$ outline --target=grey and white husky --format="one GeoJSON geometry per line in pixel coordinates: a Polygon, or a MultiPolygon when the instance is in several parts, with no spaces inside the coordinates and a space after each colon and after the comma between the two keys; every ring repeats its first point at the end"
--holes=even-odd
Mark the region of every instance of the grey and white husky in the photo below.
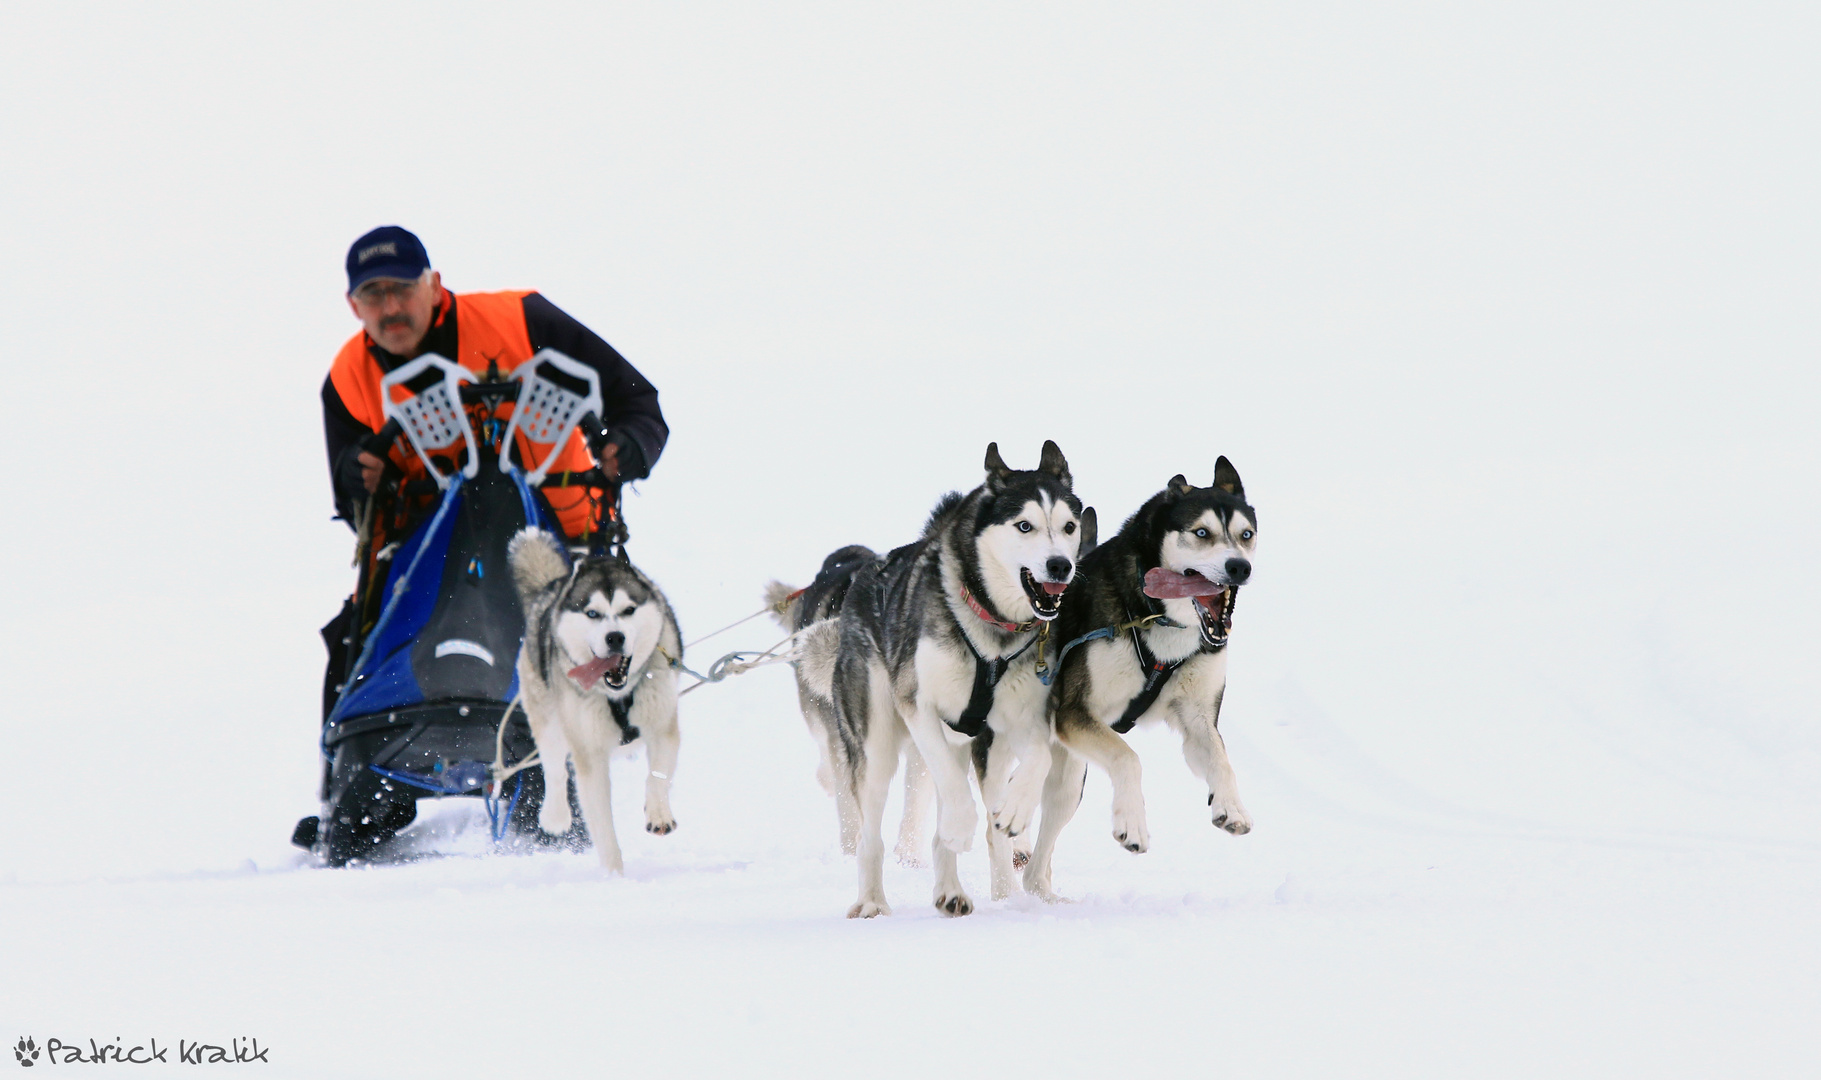
{"type": "Polygon", "coordinates": [[[574,758],[577,793],[587,829],[603,868],[617,873],[624,867],[612,820],[609,760],[615,753],[641,739],[646,744],[649,764],[645,803],[647,831],[663,836],[677,827],[668,798],[679,746],[676,674],[671,661],[682,661],[680,633],[670,604],[653,582],[622,557],[592,557],[569,562],[555,537],[529,527],[513,538],[507,555],[525,614],[526,638],[517,663],[525,710],[538,751],[547,793],[538,818],[542,830],[560,836],[571,828],[566,760],[574,758]]]}
{"type": "Polygon", "coordinates": [[[1062,606],[1084,534],[1084,514],[1061,450],[1046,441],[1036,471],[1011,470],[994,444],[987,447],[985,483],[965,495],[952,492],[938,503],[919,540],[880,557],[860,558],[850,571],[838,617],[807,626],[798,670],[799,690],[811,728],[828,731],[829,763],[858,820],[859,896],[848,917],[870,917],[891,911],[883,890],[881,820],[886,796],[906,735],[927,767],[937,796],[934,904],[947,915],[965,915],[974,909],[959,880],[956,854],[970,849],[979,821],[967,772],[975,761],[990,822],[988,841],[996,896],[1013,889],[1012,840],[1031,826],[1052,757],[1046,688],[1036,676],[1034,647],[1062,606]]]}
{"type": "Polygon", "coordinates": [[[1114,536],[1084,556],[1055,632],[1064,646],[1096,631],[1111,631],[1070,649],[1061,662],[1052,705],[1058,752],[1046,779],[1039,835],[1022,883],[1029,892],[1051,896],[1051,861],[1057,836],[1077,810],[1087,761],[1107,770],[1114,789],[1112,827],[1115,840],[1132,852],[1145,852],[1149,843],[1138,756],[1120,735],[1139,723],[1165,722],[1180,735],[1189,767],[1208,784],[1212,823],[1237,836],[1252,829],[1217,725],[1226,683],[1226,647],[1237,590],[1250,579],[1258,521],[1236,470],[1224,456],[1218,459],[1211,487],[1195,487],[1178,474],[1131,517],[1114,536]]]}
{"type": "MultiPolygon", "coordinates": [[[[869,548],[853,544],[831,553],[810,585],[798,590],[775,580],[766,586],[765,601],[785,629],[806,637],[819,633],[830,635],[822,648],[809,651],[826,662],[820,669],[806,670],[798,663],[799,705],[819,751],[818,782],[836,802],[841,846],[845,855],[857,854],[861,815],[852,789],[837,779],[840,742],[829,695],[833,659],[838,650],[838,616],[855,571],[879,557],[869,548]]],[[[908,736],[901,744],[904,757],[903,813],[893,855],[906,866],[924,866],[923,830],[934,795],[927,767],[908,736]]]]}

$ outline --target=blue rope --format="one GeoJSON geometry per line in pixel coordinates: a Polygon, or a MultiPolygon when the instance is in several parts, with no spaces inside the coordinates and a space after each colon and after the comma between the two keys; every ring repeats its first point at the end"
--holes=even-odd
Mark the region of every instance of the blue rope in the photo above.
{"type": "Polygon", "coordinates": [[[1064,660],[1070,651],[1080,645],[1096,639],[1109,639],[1117,636],[1118,628],[1113,626],[1106,626],[1072,640],[1064,645],[1057,655],[1053,667],[1046,664],[1039,664],[1036,674],[1043,686],[1049,686],[1059,674],[1064,660]]]}
{"type": "Polygon", "coordinates": [[[506,832],[509,828],[512,815],[516,810],[522,790],[523,772],[515,777],[514,793],[502,816],[499,811],[500,800],[492,795],[483,796],[490,822],[490,834],[495,843],[503,840],[506,832]]]}
{"type": "Polygon", "coordinates": [[[454,788],[434,783],[430,778],[420,774],[385,769],[376,764],[369,764],[369,769],[385,778],[439,794],[448,795],[460,795],[468,793],[473,788],[454,788]]]}
{"type": "MultiPolygon", "coordinates": [[[[408,587],[410,580],[429,547],[429,542],[456,499],[464,478],[458,470],[454,475],[436,514],[423,535],[423,541],[394,588],[372,632],[367,636],[361,653],[348,674],[331,715],[335,713],[356,684],[361,673],[371,659],[376,645],[408,587]]],[[[325,759],[332,760],[333,754],[321,740],[326,738],[329,726],[325,725],[318,742],[325,759]]]]}

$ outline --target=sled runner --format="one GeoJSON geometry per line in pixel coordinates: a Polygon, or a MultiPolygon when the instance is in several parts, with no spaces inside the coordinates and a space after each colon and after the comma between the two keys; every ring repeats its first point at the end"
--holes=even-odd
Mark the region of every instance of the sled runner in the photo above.
{"type": "Polygon", "coordinates": [[[496,369],[480,375],[432,353],[404,365],[381,380],[384,427],[362,446],[388,461],[386,480],[363,511],[356,560],[361,573],[355,593],[323,633],[332,658],[324,690],[322,814],[299,822],[292,839],[335,866],[366,855],[414,819],[419,797],[493,795],[507,820],[496,824],[533,835],[544,792],[539,770],[522,771],[499,792],[490,791],[497,732],[509,758],[522,758],[534,748],[522,713],[498,731],[519,686],[515,665],[523,633],[523,613],[507,567],[507,544],[527,524],[564,536],[549,497],[592,500],[591,527],[568,542],[599,554],[618,549],[625,539],[617,484],[598,470],[548,477],[547,466],[578,427],[598,458],[603,442],[599,377],[591,368],[547,348],[503,379],[496,369]],[[400,437],[426,469],[424,478],[405,481],[389,453],[400,437]]]}

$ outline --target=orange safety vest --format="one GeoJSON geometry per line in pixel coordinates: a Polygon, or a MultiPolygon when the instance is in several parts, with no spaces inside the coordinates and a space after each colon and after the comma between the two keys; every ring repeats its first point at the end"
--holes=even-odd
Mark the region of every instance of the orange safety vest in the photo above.
{"type": "MultiPolygon", "coordinates": [[[[459,354],[454,361],[477,374],[486,372],[492,363],[505,376],[533,355],[521,301],[531,290],[454,295],[445,289],[439,324],[453,306],[459,354]]],[[[380,403],[380,383],[385,373],[371,351],[370,342],[364,330],[351,337],[335,358],[329,377],[352,418],[376,432],[386,423],[380,403]]],[[[546,492],[564,530],[571,538],[582,536],[594,522],[587,489],[576,487],[546,492]]],[[[548,473],[583,472],[597,464],[579,432],[573,430],[548,473]]],[[[415,453],[395,442],[390,457],[409,479],[427,477],[426,469],[415,453]]],[[[518,436],[520,460],[533,469],[556,448],[531,442],[521,431],[518,436]]],[[[394,404],[411,396],[402,386],[392,387],[394,404]]],[[[511,416],[512,403],[504,403],[495,415],[503,422],[511,416]]]]}

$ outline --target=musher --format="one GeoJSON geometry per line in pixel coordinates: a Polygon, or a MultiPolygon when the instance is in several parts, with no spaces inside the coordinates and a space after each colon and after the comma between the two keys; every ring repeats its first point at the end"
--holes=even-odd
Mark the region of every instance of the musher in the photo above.
{"type": "MultiPolygon", "coordinates": [[[[595,369],[600,375],[605,443],[598,465],[608,477],[622,481],[647,478],[669,436],[654,387],[609,344],[535,291],[455,294],[445,290],[418,237],[401,227],[384,225],[355,240],[347,255],[348,304],[365,329],[350,339],[337,355],[321,392],[327,450],[337,515],[354,527],[363,503],[380,486],[386,462],[361,448],[360,441],[384,426],[378,387],[382,376],[424,353],[438,353],[481,375],[491,367],[504,376],[544,347],[552,348],[595,369]]],[[[588,497],[579,489],[571,498],[551,498],[553,509],[573,541],[590,525],[588,497]]],[[[582,472],[597,463],[579,432],[563,447],[552,471],[582,472]]],[[[391,460],[407,479],[425,475],[422,463],[395,444],[391,460]]]]}

